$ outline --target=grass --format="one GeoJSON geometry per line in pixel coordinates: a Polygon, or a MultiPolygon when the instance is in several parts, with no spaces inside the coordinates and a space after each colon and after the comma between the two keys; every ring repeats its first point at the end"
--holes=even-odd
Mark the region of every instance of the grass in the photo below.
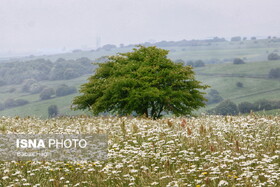
{"type": "Polygon", "coordinates": [[[0,186],[44,186],[48,187],[61,186],[168,186],[207,186],[211,187],[218,186],[280,186],[280,138],[280,120],[279,116],[259,116],[254,114],[246,116],[204,116],[196,118],[173,118],[154,120],[140,118],[86,117],[66,117],[54,119],[42,120],[35,118],[10,118],[4,117],[0,118],[0,122],[2,133],[24,133],[50,134],[57,133],[72,134],[81,133],[92,134],[99,133],[108,135],[108,159],[100,161],[66,161],[62,162],[56,161],[0,161],[0,186]]]}

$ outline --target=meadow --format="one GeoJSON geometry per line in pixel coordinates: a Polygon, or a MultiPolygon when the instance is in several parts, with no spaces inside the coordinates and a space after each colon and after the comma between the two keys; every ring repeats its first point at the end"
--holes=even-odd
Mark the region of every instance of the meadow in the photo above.
{"type": "Polygon", "coordinates": [[[53,134],[57,133],[72,134],[95,133],[100,134],[104,133],[108,134],[108,160],[90,162],[82,161],[78,162],[70,161],[53,162],[47,161],[22,161],[0,162],[0,186],[94,186],[194,186],[198,187],[207,186],[280,186],[280,116],[262,116],[253,114],[246,116],[203,116],[195,118],[166,118],[155,120],[126,117],[119,118],[115,117],[64,117],[45,120],[34,118],[0,117],[0,133],[5,134],[20,133],[53,134]]]}

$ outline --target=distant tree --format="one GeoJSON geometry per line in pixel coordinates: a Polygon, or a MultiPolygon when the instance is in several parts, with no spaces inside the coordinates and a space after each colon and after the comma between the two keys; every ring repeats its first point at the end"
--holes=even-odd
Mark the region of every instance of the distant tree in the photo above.
{"type": "Polygon", "coordinates": [[[233,64],[237,64],[235,65],[240,64],[245,64],[245,63],[242,59],[238,58],[234,58],[233,63],[233,64]]]}
{"type": "Polygon", "coordinates": [[[262,100],[259,100],[254,103],[256,111],[257,110],[270,110],[274,107],[272,107],[272,102],[269,101],[265,99],[260,99],[262,100]]]}
{"type": "Polygon", "coordinates": [[[239,104],[238,107],[240,113],[250,113],[251,111],[255,111],[256,109],[255,110],[255,105],[249,102],[243,102],[239,104]]]}
{"type": "Polygon", "coordinates": [[[53,88],[46,88],[44,89],[43,90],[40,95],[40,99],[42,100],[46,100],[51,98],[53,94],[54,96],[55,92],[53,88]]]}
{"type": "Polygon", "coordinates": [[[176,115],[184,115],[191,114],[192,111],[201,107],[205,106],[203,94],[202,90],[207,88],[208,86],[201,85],[199,81],[195,80],[194,73],[191,67],[176,63],[167,58],[168,51],[160,48],[139,46],[139,48],[133,49],[133,52],[123,53],[109,57],[109,61],[105,63],[99,63],[99,67],[94,75],[89,78],[89,82],[81,86],[81,91],[83,95],[75,97],[73,104],[74,109],[90,109],[94,114],[98,114],[102,112],[114,112],[120,115],[129,115],[133,113],[137,115],[145,115],[146,117],[159,118],[163,112],[171,112],[176,115]]]}
{"type": "Polygon", "coordinates": [[[115,48],[117,48],[117,46],[115,45],[109,44],[107,44],[105,45],[101,48],[107,51],[109,51],[115,48]]]}
{"type": "Polygon", "coordinates": [[[272,68],[270,71],[268,76],[270,77],[268,78],[275,79],[279,79],[280,77],[280,68],[272,68]]]}
{"type": "Polygon", "coordinates": [[[34,79],[28,79],[24,81],[21,91],[22,89],[22,92],[29,92],[30,90],[31,85],[35,83],[36,83],[38,82],[34,79]]]}
{"type": "Polygon", "coordinates": [[[218,103],[222,101],[223,101],[223,99],[220,95],[218,91],[214,89],[211,89],[207,96],[206,97],[207,101],[208,99],[207,104],[210,105],[208,104],[218,103]]]}
{"type": "Polygon", "coordinates": [[[194,62],[190,60],[188,62],[187,60],[187,65],[190,66],[194,67],[194,62]]]}
{"type": "Polygon", "coordinates": [[[236,37],[233,37],[232,36],[231,41],[236,42],[237,41],[241,41],[241,37],[239,36],[234,36],[236,37]]]}
{"type": "Polygon", "coordinates": [[[28,104],[30,102],[28,100],[20,99],[16,99],[14,102],[15,106],[20,106],[28,104]]]}
{"type": "Polygon", "coordinates": [[[194,63],[194,67],[204,67],[205,65],[205,63],[201,60],[196,60],[194,63]]]}
{"type": "Polygon", "coordinates": [[[237,115],[238,113],[238,108],[236,104],[229,100],[226,100],[222,102],[214,109],[215,113],[215,114],[222,115],[237,115]]]}
{"type": "Polygon", "coordinates": [[[59,112],[58,113],[58,109],[57,105],[50,105],[48,108],[48,114],[50,118],[52,117],[56,117],[57,116],[59,112]]]}
{"type": "Polygon", "coordinates": [[[256,40],[258,38],[254,37],[251,37],[251,40],[256,40]]]}
{"type": "Polygon", "coordinates": [[[56,63],[63,62],[67,61],[63,58],[58,58],[55,62],[56,63]]]}
{"type": "Polygon", "coordinates": [[[268,60],[279,60],[280,58],[280,56],[276,53],[270,53],[268,56],[268,60]]]}
{"type": "Polygon", "coordinates": [[[238,88],[243,88],[243,83],[239,82],[237,82],[236,85],[238,88]]]}
{"type": "Polygon", "coordinates": [[[70,87],[64,84],[62,85],[61,85],[56,89],[55,93],[57,97],[59,97],[75,93],[77,92],[77,89],[74,87],[70,87]]]}
{"type": "Polygon", "coordinates": [[[63,79],[66,80],[67,80],[79,77],[79,76],[78,72],[71,68],[67,68],[64,72],[63,75],[63,79]]]}
{"type": "Polygon", "coordinates": [[[35,94],[39,93],[43,90],[45,86],[43,86],[38,83],[35,83],[31,85],[29,89],[29,91],[31,94],[35,94]]]}

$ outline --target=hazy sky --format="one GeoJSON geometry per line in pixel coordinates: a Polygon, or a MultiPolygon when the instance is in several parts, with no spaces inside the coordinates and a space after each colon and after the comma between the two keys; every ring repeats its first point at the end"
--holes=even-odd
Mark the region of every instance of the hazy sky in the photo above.
{"type": "Polygon", "coordinates": [[[135,43],[142,43],[148,41],[175,40],[190,39],[200,39],[217,36],[221,37],[242,36],[280,36],[280,25],[279,14],[280,0],[0,0],[0,57],[5,55],[28,54],[42,52],[48,52],[65,49],[66,50],[82,48],[95,48],[99,36],[102,45],[110,43],[118,45],[122,43],[126,44],[135,43]]]}

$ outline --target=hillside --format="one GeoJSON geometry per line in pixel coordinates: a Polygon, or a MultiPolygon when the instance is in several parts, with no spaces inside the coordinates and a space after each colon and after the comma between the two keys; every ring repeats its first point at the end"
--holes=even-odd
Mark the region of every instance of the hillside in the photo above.
{"type": "MultiPolygon", "coordinates": [[[[280,41],[271,39],[263,39],[261,40],[247,40],[239,42],[219,41],[210,40],[202,41],[197,40],[189,41],[167,42],[158,42],[157,45],[170,51],[169,57],[175,60],[180,59],[186,63],[190,60],[202,60],[206,66],[194,68],[198,80],[218,91],[223,99],[229,99],[237,104],[245,101],[254,102],[264,98],[273,101],[279,101],[280,89],[280,83],[279,79],[268,79],[269,71],[273,68],[280,68],[280,61],[267,61],[268,54],[280,50],[280,41]],[[231,61],[237,57],[244,60],[246,64],[234,65],[231,61]],[[242,87],[238,87],[236,83],[242,83],[242,87]]],[[[70,87],[75,87],[78,91],[81,84],[85,83],[95,67],[90,62],[97,61],[101,62],[105,59],[100,57],[116,54],[118,52],[126,52],[132,49],[133,45],[119,47],[107,45],[97,50],[87,51],[76,50],[71,53],[47,56],[35,57],[29,57],[18,59],[12,62],[6,61],[0,63],[0,116],[38,116],[44,118],[48,117],[47,109],[50,105],[57,104],[60,115],[67,115],[84,114],[84,111],[71,111],[70,107],[74,96],[80,93],[74,93],[68,94],[62,97],[56,97],[53,94],[50,99],[44,100],[40,100],[40,94],[44,88],[56,89],[62,85],[70,87]],[[12,99],[21,104],[26,104],[21,106],[5,107],[5,103],[12,99]]],[[[198,112],[204,112],[216,106],[218,103],[213,103],[198,112]]],[[[149,42],[144,45],[152,45],[149,42]]],[[[210,89],[206,90],[207,94],[210,89]]]]}

